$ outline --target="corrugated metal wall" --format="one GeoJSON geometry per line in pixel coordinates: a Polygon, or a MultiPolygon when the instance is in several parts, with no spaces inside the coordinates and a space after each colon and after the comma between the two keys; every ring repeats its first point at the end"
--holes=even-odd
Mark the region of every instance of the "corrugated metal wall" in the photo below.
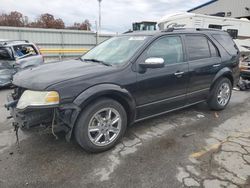
{"type": "Polygon", "coordinates": [[[212,3],[197,9],[189,12],[195,13],[206,14],[214,14],[220,12],[225,12],[227,17],[227,13],[231,12],[231,16],[228,17],[249,17],[250,15],[250,11],[245,9],[245,7],[246,7],[250,8],[250,0],[219,0],[217,1],[212,3]]]}
{"type": "Polygon", "coordinates": [[[111,35],[100,34],[98,38],[98,42],[96,33],[89,31],[67,30],[51,29],[29,28],[5,27],[0,27],[0,39],[24,40],[28,40],[33,43],[37,44],[44,54],[46,59],[66,58],[75,57],[80,55],[85,51],[92,48],[97,44],[113,36],[111,35]],[[49,53],[50,49],[58,49],[58,53],[54,51],[49,53]],[[67,49],[71,52],[63,52],[62,48],[63,49],[67,49]],[[78,52],[82,50],[83,52],[78,52]]]}

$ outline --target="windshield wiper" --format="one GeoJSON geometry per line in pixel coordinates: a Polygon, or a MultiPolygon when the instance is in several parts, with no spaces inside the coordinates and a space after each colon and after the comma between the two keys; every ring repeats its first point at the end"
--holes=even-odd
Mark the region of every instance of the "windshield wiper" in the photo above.
{"type": "Polygon", "coordinates": [[[82,59],[85,61],[90,61],[102,64],[108,66],[112,66],[112,65],[103,61],[99,60],[92,58],[94,59],[82,59]]]}

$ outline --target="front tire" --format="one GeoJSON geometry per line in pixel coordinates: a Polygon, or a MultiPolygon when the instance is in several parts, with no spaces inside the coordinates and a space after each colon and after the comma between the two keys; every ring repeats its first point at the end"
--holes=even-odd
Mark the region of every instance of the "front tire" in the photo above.
{"type": "Polygon", "coordinates": [[[230,100],[232,92],[232,86],[231,82],[228,78],[222,77],[224,78],[219,79],[215,84],[210,92],[210,96],[208,100],[208,106],[213,110],[221,110],[225,109],[225,108],[228,104],[230,100]]]}
{"type": "Polygon", "coordinates": [[[74,133],[76,140],[80,146],[84,149],[89,152],[102,152],[114,147],[117,143],[123,136],[126,130],[127,124],[127,116],[126,112],[121,104],[114,100],[107,98],[102,98],[92,103],[85,108],[81,113],[76,124],[75,128],[74,133]]]}

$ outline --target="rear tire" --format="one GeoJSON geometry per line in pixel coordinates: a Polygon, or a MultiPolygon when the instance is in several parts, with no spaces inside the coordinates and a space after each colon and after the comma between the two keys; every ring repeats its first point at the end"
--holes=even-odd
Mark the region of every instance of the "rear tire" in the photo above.
{"type": "Polygon", "coordinates": [[[107,98],[102,98],[93,102],[86,107],[80,114],[74,130],[74,134],[77,142],[83,149],[89,152],[97,153],[98,152],[102,152],[108,150],[116,145],[123,136],[126,130],[127,124],[127,116],[126,112],[121,104],[114,100],[107,98]]]}
{"type": "Polygon", "coordinates": [[[210,92],[210,96],[207,102],[210,109],[215,110],[221,110],[225,109],[225,108],[228,104],[230,100],[232,92],[232,86],[231,82],[228,78],[224,77],[222,78],[220,78],[215,84],[210,92]]]}

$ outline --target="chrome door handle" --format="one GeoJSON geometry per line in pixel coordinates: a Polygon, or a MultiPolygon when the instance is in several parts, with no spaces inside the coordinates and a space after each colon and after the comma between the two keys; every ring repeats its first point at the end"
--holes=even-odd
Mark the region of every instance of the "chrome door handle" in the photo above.
{"type": "Polygon", "coordinates": [[[212,66],[214,67],[218,67],[222,64],[216,64],[214,65],[212,66]]]}
{"type": "Polygon", "coordinates": [[[176,76],[178,76],[184,74],[184,72],[177,72],[173,74],[176,76]]]}

